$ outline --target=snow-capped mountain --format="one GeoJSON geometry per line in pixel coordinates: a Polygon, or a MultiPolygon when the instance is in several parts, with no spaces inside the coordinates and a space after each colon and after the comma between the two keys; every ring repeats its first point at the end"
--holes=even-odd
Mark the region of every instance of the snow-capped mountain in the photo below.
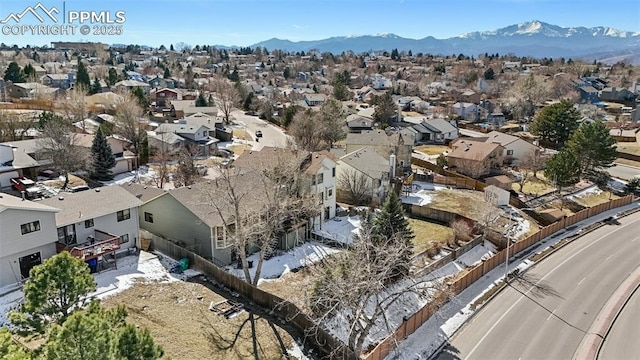
{"type": "Polygon", "coordinates": [[[420,39],[411,39],[388,33],[372,35],[361,35],[339,36],[320,40],[292,42],[288,40],[272,39],[251,45],[253,47],[258,46],[289,51],[307,51],[313,49],[335,53],[350,51],[357,53],[393,49],[434,54],[454,54],[476,55],[486,53],[511,53],[522,56],[545,57],[566,57],[600,59],[595,54],[640,54],[640,33],[620,30],[609,27],[563,27],[536,20],[527,22],[512,25],[492,31],[476,31],[445,39],[437,39],[430,36],[420,39]]]}

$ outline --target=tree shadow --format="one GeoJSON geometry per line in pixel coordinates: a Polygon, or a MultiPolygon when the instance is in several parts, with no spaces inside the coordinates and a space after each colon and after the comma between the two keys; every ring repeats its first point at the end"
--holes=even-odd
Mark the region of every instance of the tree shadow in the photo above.
{"type": "Polygon", "coordinates": [[[461,360],[460,352],[448,339],[444,344],[441,351],[438,354],[435,358],[432,359],[436,360],[461,360]]]}
{"type": "Polygon", "coordinates": [[[543,298],[547,296],[552,296],[560,299],[564,299],[561,293],[556,290],[546,282],[542,280],[538,276],[534,275],[529,272],[523,273],[518,272],[513,274],[510,280],[510,285],[515,287],[519,290],[526,292],[528,291],[534,298],[543,298]]]}

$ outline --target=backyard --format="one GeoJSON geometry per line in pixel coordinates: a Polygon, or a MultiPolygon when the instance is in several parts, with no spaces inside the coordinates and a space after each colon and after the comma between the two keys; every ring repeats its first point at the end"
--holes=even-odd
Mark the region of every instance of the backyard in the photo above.
{"type": "Polygon", "coordinates": [[[416,151],[419,152],[432,156],[433,155],[439,155],[445,152],[452,150],[448,147],[443,145],[422,145],[415,148],[416,151]]]}
{"type": "Polygon", "coordinates": [[[415,237],[413,241],[414,248],[413,249],[414,254],[418,254],[426,250],[431,247],[430,245],[432,241],[445,245],[449,244],[454,238],[452,229],[446,226],[418,219],[409,219],[410,226],[414,233],[415,237]]]}

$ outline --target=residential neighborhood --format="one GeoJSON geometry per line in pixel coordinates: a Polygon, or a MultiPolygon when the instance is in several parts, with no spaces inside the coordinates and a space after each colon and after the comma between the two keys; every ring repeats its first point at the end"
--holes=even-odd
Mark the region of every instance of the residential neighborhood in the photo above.
{"type": "MultiPolygon", "coordinates": [[[[501,322],[490,317],[493,303],[520,309],[519,301],[503,297],[539,293],[540,309],[587,334],[610,333],[594,327],[611,293],[588,309],[590,321],[577,324],[563,298],[574,299],[562,286],[595,288],[600,280],[587,277],[542,285],[547,265],[567,262],[604,240],[612,242],[611,254],[590,254],[594,269],[614,255],[621,264],[636,263],[631,245],[640,189],[640,74],[638,66],[624,62],[522,56],[494,53],[445,55],[390,49],[365,52],[286,51],[282,49],[175,44],[148,46],[65,40],[42,47],[0,45],[0,245],[0,313],[0,353],[57,354],[55,335],[87,317],[123,316],[107,348],[115,350],[125,328],[151,349],[149,358],[187,359],[214,353],[211,358],[388,359],[457,358],[455,346],[461,346],[460,358],[510,358],[521,349],[492,350],[483,338],[474,345],[458,329],[469,326],[491,338],[499,336],[467,319],[501,322]],[[71,303],[44,311],[33,305],[50,276],[79,283],[71,303]],[[182,350],[187,337],[194,342],[192,352],[182,350]]],[[[598,341],[582,335],[571,351],[598,341]]],[[[633,271],[626,268],[609,271],[621,277],[633,271]]],[[[562,350],[542,357],[572,354],[562,350]]],[[[624,279],[608,279],[618,286],[624,279]]]]}

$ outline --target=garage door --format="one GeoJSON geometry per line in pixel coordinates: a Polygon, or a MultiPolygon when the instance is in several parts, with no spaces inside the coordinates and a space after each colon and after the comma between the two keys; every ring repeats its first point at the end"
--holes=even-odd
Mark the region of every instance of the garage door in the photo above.
{"type": "Polygon", "coordinates": [[[19,175],[17,171],[12,171],[10,172],[4,173],[0,173],[0,188],[9,187],[11,186],[10,179],[12,178],[19,177],[19,175]]]}

